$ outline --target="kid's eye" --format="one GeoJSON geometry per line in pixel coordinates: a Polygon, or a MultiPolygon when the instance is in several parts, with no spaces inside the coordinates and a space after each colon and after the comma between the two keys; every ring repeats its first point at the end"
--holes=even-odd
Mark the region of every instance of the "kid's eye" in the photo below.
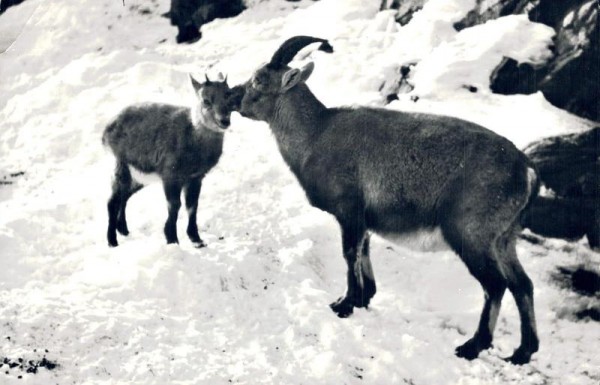
{"type": "Polygon", "coordinates": [[[211,106],[211,102],[209,100],[205,99],[203,101],[204,106],[208,107],[209,109],[211,106]]]}

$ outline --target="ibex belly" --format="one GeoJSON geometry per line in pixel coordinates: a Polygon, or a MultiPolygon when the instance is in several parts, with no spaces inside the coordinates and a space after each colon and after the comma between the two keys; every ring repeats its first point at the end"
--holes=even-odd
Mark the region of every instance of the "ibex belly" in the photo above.
{"type": "Polygon", "coordinates": [[[156,173],[145,173],[130,165],[128,165],[131,176],[134,181],[144,186],[161,182],[160,176],[156,173]]]}
{"type": "Polygon", "coordinates": [[[387,240],[400,246],[416,251],[421,251],[430,252],[450,250],[450,247],[445,240],[439,227],[437,227],[430,229],[423,229],[405,233],[377,233],[378,235],[387,240]]]}

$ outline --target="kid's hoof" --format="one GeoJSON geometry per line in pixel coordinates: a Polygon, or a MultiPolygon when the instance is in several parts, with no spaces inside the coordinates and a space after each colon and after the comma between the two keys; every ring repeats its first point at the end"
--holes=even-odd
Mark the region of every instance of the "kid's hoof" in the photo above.
{"type": "Polygon", "coordinates": [[[116,247],[118,246],[118,242],[115,240],[113,241],[109,240],[108,242],[108,246],[112,248],[116,247]]]}
{"type": "Polygon", "coordinates": [[[200,238],[200,237],[197,230],[193,231],[188,230],[188,236],[191,242],[195,248],[202,248],[208,245],[200,238]]]}
{"type": "Polygon", "coordinates": [[[202,240],[198,240],[200,241],[194,241],[193,244],[194,247],[199,249],[202,248],[206,247],[208,245],[202,240]]]}
{"type": "Polygon", "coordinates": [[[513,354],[511,357],[505,358],[505,361],[509,362],[514,365],[521,365],[529,363],[531,358],[532,353],[518,348],[513,354]]]}
{"type": "Polygon", "coordinates": [[[481,344],[479,340],[474,337],[455,349],[455,356],[469,360],[477,358],[480,352],[491,347],[491,343],[485,344],[481,344]]]}
{"type": "Polygon", "coordinates": [[[127,227],[128,226],[119,226],[118,228],[117,226],[117,230],[121,235],[125,236],[127,236],[129,235],[129,231],[127,227]]]}
{"type": "Polygon", "coordinates": [[[353,308],[354,306],[344,297],[342,297],[335,302],[330,304],[330,308],[336,313],[338,317],[342,318],[346,318],[350,316],[353,312],[353,308]]]}

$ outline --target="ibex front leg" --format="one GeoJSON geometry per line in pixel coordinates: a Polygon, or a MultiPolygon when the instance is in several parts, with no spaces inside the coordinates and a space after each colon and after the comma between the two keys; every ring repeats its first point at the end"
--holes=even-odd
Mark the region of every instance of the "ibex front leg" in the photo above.
{"type": "Polygon", "coordinates": [[[369,257],[369,236],[366,230],[364,223],[350,223],[342,225],[342,235],[343,251],[347,266],[347,290],[346,295],[330,305],[332,309],[339,317],[344,318],[349,316],[353,311],[353,307],[367,307],[376,290],[375,281],[369,257]]]}
{"type": "Polygon", "coordinates": [[[197,214],[198,202],[201,189],[201,179],[191,179],[184,188],[185,196],[186,208],[188,212],[188,218],[187,235],[196,248],[200,248],[206,246],[205,242],[200,238],[197,223],[197,214]]]}
{"type": "Polygon", "coordinates": [[[181,196],[182,186],[180,183],[173,181],[167,181],[163,180],[163,186],[168,205],[168,217],[164,227],[164,233],[168,244],[174,243],[178,243],[177,230],[176,225],[178,213],[181,205],[181,196]]]}

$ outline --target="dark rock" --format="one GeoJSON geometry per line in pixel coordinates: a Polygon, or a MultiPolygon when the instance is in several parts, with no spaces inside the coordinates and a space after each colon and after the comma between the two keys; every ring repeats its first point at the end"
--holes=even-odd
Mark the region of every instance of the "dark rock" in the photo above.
{"type": "Polygon", "coordinates": [[[593,214],[595,201],[571,198],[561,198],[539,197],[523,212],[523,217],[521,221],[523,227],[529,228],[533,233],[547,237],[564,239],[569,240],[577,240],[589,233],[593,234],[593,214]]]}
{"type": "Polygon", "coordinates": [[[539,84],[543,76],[528,63],[523,63],[519,64],[516,60],[508,58],[504,58],[500,65],[494,71],[491,76],[492,81],[490,87],[492,92],[506,95],[519,94],[531,94],[536,92],[539,84]]]}
{"type": "Polygon", "coordinates": [[[409,63],[401,66],[397,73],[398,76],[399,77],[391,81],[385,82],[381,86],[379,91],[385,95],[386,101],[388,103],[399,99],[398,94],[405,94],[410,92],[414,89],[414,85],[409,82],[409,75],[412,69],[417,63],[409,63]]]}
{"type": "Polygon", "coordinates": [[[572,281],[573,288],[582,293],[588,295],[594,295],[600,291],[600,277],[597,272],[583,268],[579,268],[573,272],[571,277],[572,281]]]}
{"type": "Polygon", "coordinates": [[[0,0],[0,15],[10,7],[21,3],[26,0],[0,0]]]}
{"type": "Polygon", "coordinates": [[[386,101],[387,103],[391,103],[392,101],[399,100],[398,95],[396,94],[388,94],[390,95],[386,96],[386,101]]]}
{"type": "Polygon", "coordinates": [[[529,12],[529,19],[532,21],[542,23],[556,29],[561,27],[562,22],[570,10],[578,7],[590,2],[589,0],[562,0],[558,1],[550,0],[536,0],[534,1],[529,1],[534,7],[529,12]]]}
{"type": "Polygon", "coordinates": [[[474,10],[469,11],[465,18],[454,24],[454,28],[459,31],[466,28],[471,27],[475,25],[482,24],[489,20],[496,19],[502,16],[513,14],[519,14],[526,13],[534,7],[540,0],[500,0],[492,2],[484,0],[477,0],[474,10]]]}
{"type": "Polygon", "coordinates": [[[394,9],[398,10],[396,17],[396,21],[403,26],[409,23],[412,18],[414,13],[422,9],[427,0],[383,0],[380,8],[381,10],[388,9],[394,9]]]}
{"type": "Polygon", "coordinates": [[[527,14],[531,21],[542,23],[555,29],[556,33],[553,43],[554,55],[547,63],[536,68],[526,63],[520,64],[509,58],[505,58],[491,75],[491,91],[502,94],[528,94],[541,91],[549,102],[558,107],[583,117],[600,121],[600,99],[597,94],[600,87],[600,27],[598,21],[598,6],[595,0],[500,0],[492,2],[484,0],[477,0],[474,8],[461,20],[454,25],[458,31],[503,16],[513,14],[527,14]]]}
{"type": "Polygon", "coordinates": [[[582,133],[546,138],[527,147],[523,150],[537,166],[540,178],[544,185],[555,192],[556,197],[539,197],[524,211],[522,221],[523,226],[540,235],[568,239],[577,239],[586,235],[591,248],[600,248],[600,126],[582,133]]]}
{"type": "Polygon", "coordinates": [[[172,25],[176,25],[178,28],[177,42],[180,43],[197,41],[201,36],[199,31],[201,26],[217,18],[223,18],[235,16],[242,12],[245,8],[242,0],[171,0],[171,8],[169,12],[172,25]]]}
{"type": "Polygon", "coordinates": [[[589,319],[600,322],[600,310],[597,308],[592,308],[588,309],[582,310],[576,313],[576,317],[581,320],[589,319]]]}
{"type": "Polygon", "coordinates": [[[553,190],[560,197],[582,197],[593,199],[598,198],[600,179],[600,126],[581,133],[564,135],[545,138],[526,147],[524,151],[537,166],[541,178],[545,185],[553,190]]]}
{"type": "Polygon", "coordinates": [[[583,117],[594,120],[600,120],[600,99],[597,94],[600,87],[600,23],[598,23],[598,7],[594,0],[567,0],[563,1],[543,0],[529,1],[530,4],[538,3],[528,12],[530,20],[543,23],[554,28],[557,34],[554,39],[554,56],[543,66],[535,68],[528,64],[518,64],[513,60],[505,59],[493,73],[491,79],[491,91],[503,94],[530,93],[541,91],[549,102],[558,107],[583,117]]]}

